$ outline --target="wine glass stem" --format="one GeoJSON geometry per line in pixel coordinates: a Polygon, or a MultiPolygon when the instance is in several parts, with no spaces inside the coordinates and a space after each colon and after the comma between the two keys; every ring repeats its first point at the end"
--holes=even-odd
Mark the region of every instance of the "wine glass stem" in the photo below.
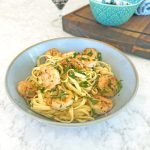
{"type": "Polygon", "coordinates": [[[59,9],[58,12],[58,19],[61,20],[62,20],[63,13],[62,9],[59,9]]]}
{"type": "Polygon", "coordinates": [[[58,9],[58,11],[57,15],[58,15],[56,19],[52,21],[53,26],[57,27],[62,28],[62,10],[58,9]]]}

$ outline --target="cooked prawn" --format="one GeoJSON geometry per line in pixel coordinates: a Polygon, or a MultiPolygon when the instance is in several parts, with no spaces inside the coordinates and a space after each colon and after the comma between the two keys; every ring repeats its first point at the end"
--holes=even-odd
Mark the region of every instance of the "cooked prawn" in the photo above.
{"type": "Polygon", "coordinates": [[[73,103],[74,102],[73,97],[74,97],[72,93],[73,92],[67,91],[66,92],[65,90],[64,95],[63,97],[53,98],[52,99],[51,104],[52,108],[59,110],[63,110],[67,109],[67,107],[71,106],[73,103]]]}
{"type": "Polygon", "coordinates": [[[69,52],[62,54],[62,57],[65,58],[69,58],[74,56],[75,51],[70,51],[72,52],[69,52]]]}
{"type": "Polygon", "coordinates": [[[34,86],[32,82],[26,81],[22,81],[18,83],[17,88],[18,91],[20,95],[26,98],[33,98],[36,94],[37,89],[36,86],[34,86]]]}
{"type": "Polygon", "coordinates": [[[53,48],[49,50],[45,53],[45,55],[56,56],[61,56],[61,54],[58,49],[54,48],[53,48]]]}
{"type": "Polygon", "coordinates": [[[68,65],[68,63],[66,59],[64,59],[60,61],[60,63],[63,67],[64,66],[68,65]]]}
{"type": "Polygon", "coordinates": [[[98,54],[99,53],[95,50],[97,49],[91,48],[86,48],[83,52],[82,54],[84,55],[88,55],[89,57],[93,59],[97,58],[98,54]]]}
{"type": "Polygon", "coordinates": [[[92,107],[95,111],[97,114],[104,114],[112,109],[113,105],[112,100],[101,96],[99,95],[95,95],[94,98],[95,98],[99,101],[97,102],[99,103],[92,105],[92,107]]]}
{"type": "Polygon", "coordinates": [[[73,67],[73,66],[77,69],[82,69],[83,68],[83,64],[82,64],[80,60],[79,62],[79,60],[75,58],[71,58],[70,60],[64,59],[60,61],[62,62],[60,62],[63,67],[73,67]]]}
{"type": "Polygon", "coordinates": [[[87,67],[91,68],[95,67],[97,62],[95,61],[90,61],[92,60],[88,61],[85,61],[83,62],[85,67],[87,67]]]}
{"type": "Polygon", "coordinates": [[[105,75],[100,77],[99,76],[98,84],[98,88],[100,89],[102,96],[111,97],[115,96],[119,89],[118,86],[118,81],[116,77],[112,75],[105,75]]]}
{"type": "Polygon", "coordinates": [[[58,70],[57,71],[54,67],[50,66],[49,67],[47,66],[42,66],[40,69],[41,73],[38,77],[38,79],[39,83],[42,87],[47,88],[51,90],[52,89],[57,85],[60,83],[60,76],[58,70]]]}
{"type": "Polygon", "coordinates": [[[97,62],[98,61],[94,61],[93,59],[86,55],[78,55],[77,57],[82,63],[84,67],[88,67],[91,68],[96,66],[97,62]]]}
{"type": "Polygon", "coordinates": [[[79,59],[72,58],[70,61],[71,66],[73,66],[78,69],[82,69],[84,65],[80,62],[82,61],[77,60],[79,59]]]}

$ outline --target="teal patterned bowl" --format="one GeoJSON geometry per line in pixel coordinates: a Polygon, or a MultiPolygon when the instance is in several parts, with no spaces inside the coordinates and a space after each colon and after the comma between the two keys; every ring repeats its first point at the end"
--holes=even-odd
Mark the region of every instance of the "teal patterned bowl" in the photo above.
{"type": "Polygon", "coordinates": [[[129,5],[116,5],[106,4],[102,3],[97,0],[90,0],[90,5],[93,15],[97,21],[98,22],[104,25],[109,26],[118,26],[128,21],[133,15],[140,4],[143,0],[125,0],[131,4],[129,5]]]}

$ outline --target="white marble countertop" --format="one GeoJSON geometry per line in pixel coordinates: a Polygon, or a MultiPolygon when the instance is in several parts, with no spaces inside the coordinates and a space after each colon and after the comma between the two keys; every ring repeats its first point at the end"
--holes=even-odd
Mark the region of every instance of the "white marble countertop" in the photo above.
{"type": "MultiPolygon", "coordinates": [[[[56,17],[57,10],[50,0],[0,0],[0,72],[0,150],[150,150],[150,61],[141,58],[130,56],[129,57],[133,62],[138,70],[140,82],[138,93],[132,102],[118,115],[102,123],[88,127],[74,128],[61,128],[45,125],[37,121],[32,119],[21,112],[11,103],[5,91],[4,84],[5,73],[9,64],[16,55],[23,50],[31,45],[41,41],[53,38],[65,36],[72,36],[64,32],[63,32],[61,28],[53,27],[50,22],[56,17]]],[[[88,0],[70,0],[65,8],[65,13],[72,11],[88,3],[88,0]]]]}

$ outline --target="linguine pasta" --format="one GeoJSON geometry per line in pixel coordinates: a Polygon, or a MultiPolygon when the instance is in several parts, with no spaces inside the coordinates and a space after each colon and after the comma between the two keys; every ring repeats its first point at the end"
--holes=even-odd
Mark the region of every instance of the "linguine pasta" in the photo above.
{"type": "Polygon", "coordinates": [[[102,115],[106,113],[112,109],[113,105],[111,98],[119,92],[121,88],[121,84],[112,71],[111,66],[105,62],[101,61],[101,53],[97,52],[96,49],[90,48],[85,49],[82,53],[80,53],[73,51],[63,54],[57,49],[54,48],[49,50],[44,54],[37,59],[37,64],[32,70],[31,75],[24,80],[19,82],[17,86],[17,89],[20,95],[24,97],[27,102],[32,110],[44,116],[53,120],[66,123],[77,122],[84,122],[94,120],[97,116],[102,115]]]}

